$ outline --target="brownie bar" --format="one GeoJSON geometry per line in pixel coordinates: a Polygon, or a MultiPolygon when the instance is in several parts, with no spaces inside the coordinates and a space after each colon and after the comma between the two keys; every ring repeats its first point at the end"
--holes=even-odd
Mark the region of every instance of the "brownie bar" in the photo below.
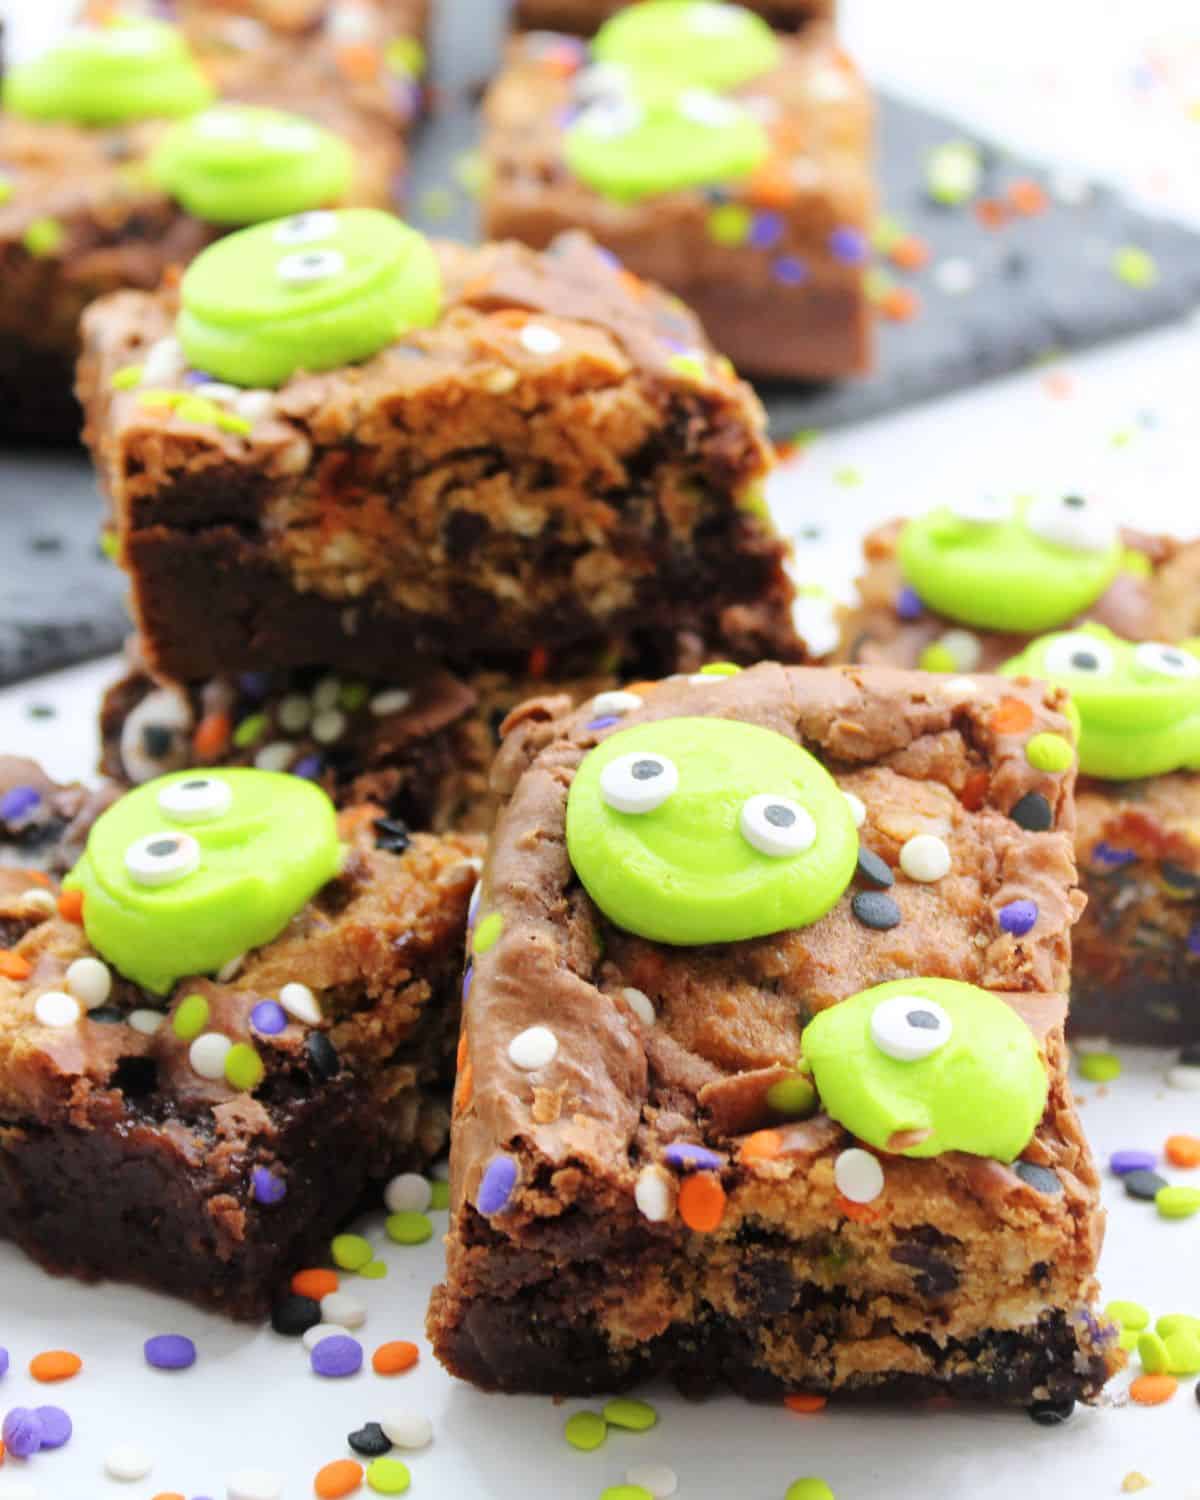
{"type": "MultiPolygon", "coordinates": [[[[539,29],[588,35],[597,30],[602,23],[627,5],[630,0],[515,0],[514,17],[515,24],[527,29],[539,29]]],[[[794,30],[817,18],[833,18],[836,0],[743,0],[747,8],[756,11],[779,30],[794,30]]]]}
{"type": "MultiPolygon", "coordinates": [[[[770,464],[763,410],[751,391],[706,347],[694,318],[674,300],[621,274],[587,241],[575,235],[541,255],[515,245],[440,247],[445,287],[440,319],[353,368],[291,379],[277,392],[254,392],[253,429],[244,436],[176,413],[157,395],[113,388],[113,375],[173,341],[175,306],[171,295],[118,294],[88,310],[79,383],[89,442],[111,505],[122,562],[131,575],[134,614],[152,670],[176,682],[309,664],[388,680],[399,654],[428,656],[456,671],[500,655],[563,651],[617,639],[649,642],[691,631],[710,648],[797,661],[804,650],[792,627],[788,551],[764,513],[762,489],[770,464]]],[[[184,371],[154,389],[187,390],[184,371]]]]}
{"type": "Polygon", "coordinates": [[[712,342],[746,374],[822,380],[863,372],[871,362],[871,322],[864,281],[867,239],[873,212],[870,100],[864,83],[826,25],[782,40],[779,66],[735,90],[733,97],[767,121],[773,155],[750,177],[718,184],[720,201],[705,187],[684,188],[626,201],[608,197],[574,175],[565,162],[565,132],[580,107],[577,92],[588,58],[586,47],[567,38],[538,33],[516,38],[486,100],[484,224],[490,237],[513,237],[540,248],[569,227],[584,229],[633,271],[672,289],[695,311],[712,342]]]}
{"type": "Polygon", "coordinates": [[[65,985],[67,966],[92,952],[78,922],[26,905],[0,881],[0,929],[12,922],[0,986],[0,1232],[53,1272],[137,1282],[246,1319],[263,1316],[292,1269],[326,1250],[329,1237],[381,1177],[428,1161],[443,1145],[448,1117],[439,1094],[452,1070],[458,958],[479,841],[414,835],[403,853],[376,846],[375,808],[344,813],[342,830],[354,846],[341,875],[317,895],[276,940],[249,954],[232,978],[182,982],[169,1000],[151,996],[113,971],[111,995],[72,1026],[42,1025],[33,1011],[36,997],[65,985]],[[207,1028],[252,1044],[265,1064],[265,1077],[248,1093],[198,1075],[173,1021],[183,997],[197,995],[208,1003],[207,1028]],[[318,995],[323,1018],[314,1026],[290,1016],[283,1031],[265,1036],[250,1019],[254,1007],[297,980],[318,995]]]}
{"type": "MultiPolygon", "coordinates": [[[[937,1393],[1023,1404],[1093,1398],[1123,1357],[1091,1311],[1103,1224],[1097,1174],[1070,1095],[1063,1040],[1071,928],[1082,906],[1073,864],[1073,771],[1039,772],[1025,754],[1029,735],[1068,736],[1063,694],[1040,685],[867,669],[787,669],[765,664],[735,676],[643,686],[617,723],[585,706],[572,716],[514,727],[493,776],[507,800],[490,845],[474,927],[452,1137],[452,1213],[447,1281],[435,1294],[427,1329],[440,1359],[454,1374],[486,1388],[568,1394],[614,1389],[663,1371],[692,1391],[724,1378],[753,1397],[795,1391],[908,1396],[937,1393]],[[811,752],[863,810],[857,876],[828,913],[808,926],[721,945],[675,946],[633,935],[601,912],[572,867],[565,805],[589,750],[636,726],[665,726],[681,717],[765,728],[811,752]],[[1049,1082],[1044,1114],[1012,1165],[946,1141],[936,1156],[895,1155],[921,1139],[917,1130],[868,1155],[883,1173],[877,1192],[854,1192],[842,1173],[854,1136],[818,1106],[797,1047],[803,1026],[884,980],[951,977],[987,991],[1030,1029],[1049,1082]],[[930,834],[950,866],[913,877],[913,840],[930,834]],[[1005,727],[1016,701],[1028,728],[1016,735],[1005,727]]],[[[682,890],[696,850],[720,835],[675,826],[682,890]]],[[[735,900],[740,876],[721,884],[735,900]]]]}

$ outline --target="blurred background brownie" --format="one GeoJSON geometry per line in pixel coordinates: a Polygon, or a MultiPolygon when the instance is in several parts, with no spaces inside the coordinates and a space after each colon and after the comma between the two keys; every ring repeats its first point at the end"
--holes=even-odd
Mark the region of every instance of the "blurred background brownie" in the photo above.
{"type": "MultiPolygon", "coordinates": [[[[514,23],[528,29],[541,29],[589,34],[597,30],[602,23],[627,6],[630,0],[514,0],[514,23]]],[[[834,13],[835,0],[747,0],[747,8],[755,11],[779,29],[796,29],[815,18],[830,17],[834,13]]]]}

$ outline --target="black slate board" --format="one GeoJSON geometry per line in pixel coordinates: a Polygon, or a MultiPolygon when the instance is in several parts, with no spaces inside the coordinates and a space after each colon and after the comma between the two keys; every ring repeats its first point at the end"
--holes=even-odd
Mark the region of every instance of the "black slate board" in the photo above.
{"type": "MultiPolygon", "coordinates": [[[[1108,189],[1094,188],[1078,204],[1056,201],[1049,171],[969,132],[955,121],[886,95],[878,106],[883,210],[930,245],[931,264],[917,273],[888,272],[917,293],[922,309],[910,323],[879,321],[879,370],[869,379],[822,387],[763,386],[775,437],[861,420],[1017,369],[1052,353],[1084,347],[1170,321],[1200,303],[1200,233],[1140,212],[1108,189]],[[945,209],[930,201],[925,190],[925,162],[929,149],[958,138],[975,140],[985,164],[982,194],[1000,196],[1012,182],[1027,178],[1050,187],[1051,206],[1035,217],[1012,216],[998,231],[985,228],[970,208],[945,209]],[[1158,275],[1151,286],[1127,286],[1112,271],[1115,252],[1133,246],[1151,255],[1158,275]],[[968,263],[975,281],[971,290],[957,295],[940,289],[934,267],[950,258],[968,263]]],[[[6,560],[0,592],[0,682],[12,681],[117,649],[128,629],[122,575],[102,558],[95,544],[99,507],[86,463],[80,456],[0,455],[0,555],[6,560]]],[[[502,44],[504,5],[472,0],[444,0],[432,51],[438,84],[437,107],[415,145],[410,200],[412,220],[436,235],[475,238],[477,205],[460,182],[477,142],[476,104],[502,44]]]]}

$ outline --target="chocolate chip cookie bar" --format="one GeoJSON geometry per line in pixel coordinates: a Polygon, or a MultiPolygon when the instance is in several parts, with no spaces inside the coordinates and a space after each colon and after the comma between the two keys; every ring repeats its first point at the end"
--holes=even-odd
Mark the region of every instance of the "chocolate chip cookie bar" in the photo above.
{"type": "Polygon", "coordinates": [[[1113,1330],[1095,1317],[1095,1269],[1104,1227],[1097,1174],[1070,1094],[1063,1039],[1072,927],[1083,905],[1074,870],[1073,730],[1062,691],[1037,683],[859,668],[765,666],[660,683],[558,719],[516,725],[498,759],[494,780],[507,798],[487,855],[471,929],[452,1139],[452,1215],[447,1278],[430,1307],[428,1335],[450,1371],[484,1388],[564,1394],[610,1390],[663,1371],[691,1391],[725,1379],[747,1394],[946,1395],[1062,1410],[1095,1396],[1122,1359],[1113,1330]]]}

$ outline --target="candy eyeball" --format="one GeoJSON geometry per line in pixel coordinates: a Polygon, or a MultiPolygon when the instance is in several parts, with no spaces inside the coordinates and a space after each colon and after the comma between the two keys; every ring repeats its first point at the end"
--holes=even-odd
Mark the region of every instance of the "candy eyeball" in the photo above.
{"type": "Polygon", "coordinates": [[[679,772],[673,761],[664,756],[651,753],[634,752],[618,758],[605,767],[600,778],[600,789],[604,802],[616,811],[629,814],[643,814],[659,808],[679,787],[679,772]]]}
{"type": "Polygon", "coordinates": [[[623,100],[631,96],[634,80],[632,70],[624,64],[596,62],[580,70],[572,79],[572,91],[574,100],[581,105],[623,100]]]}
{"type": "Polygon", "coordinates": [[[1035,500],[1030,504],[1026,513],[1026,523],[1030,531],[1043,540],[1074,551],[1090,553],[1105,553],[1119,541],[1119,529],[1115,520],[1105,508],[1094,500],[1076,493],[1061,496],[1035,500]]]}
{"type": "Polygon", "coordinates": [[[1097,680],[1112,676],[1116,667],[1114,651],[1106,642],[1087,632],[1073,632],[1056,639],[1047,648],[1045,654],[1045,671],[1055,675],[1086,676],[1097,680]]]}
{"type": "Polygon", "coordinates": [[[337,232],[337,217],[330,211],[314,210],[293,215],[279,222],[273,229],[272,236],[275,242],[282,245],[298,245],[332,237],[337,232]]]}
{"type": "Polygon", "coordinates": [[[700,89],[687,89],[680,94],[678,100],[679,113],[687,120],[704,128],[724,129],[736,124],[744,115],[744,111],[740,105],[715,93],[700,89]]]}
{"type": "Polygon", "coordinates": [[[740,829],[747,842],[764,854],[780,858],[793,855],[811,847],[817,836],[816,825],[807,811],[794,800],[772,794],[758,794],[744,802],[740,815],[740,829]]]}
{"type": "Polygon", "coordinates": [[[882,1001],[873,1010],[870,1020],[870,1034],[873,1042],[885,1055],[897,1061],[912,1062],[927,1058],[948,1044],[953,1032],[951,1019],[944,1009],[934,1001],[917,995],[898,994],[882,1001]]]}
{"type": "Polygon", "coordinates": [[[310,149],[317,138],[317,133],[313,126],[303,121],[279,121],[266,123],[259,133],[258,138],[264,146],[271,150],[287,152],[300,152],[310,149]]]}
{"type": "Polygon", "coordinates": [[[201,856],[200,846],[190,834],[176,832],[157,832],[140,837],[126,849],[125,865],[130,877],[139,887],[158,887],[179,882],[199,868],[201,856]]]}
{"type": "Polygon", "coordinates": [[[218,777],[210,776],[197,776],[184,780],[175,780],[164,786],[158,795],[158,805],[164,815],[177,822],[204,822],[224,816],[232,804],[233,792],[228,782],[218,777]]]}
{"type": "Polygon", "coordinates": [[[141,700],[126,717],[121,728],[119,751],[121,769],[129,782],[139,784],[186,766],[190,753],[194,718],[186,697],[177,690],[155,689],[141,700]]]}
{"type": "Polygon", "coordinates": [[[1011,520],[1013,513],[1013,502],[1010,498],[994,494],[986,493],[956,500],[948,507],[952,514],[959,520],[978,525],[996,525],[1011,520]]]}
{"type": "Polygon", "coordinates": [[[636,131],[644,122],[644,110],[631,99],[611,96],[601,98],[587,107],[577,118],[573,128],[597,140],[617,140],[636,131]]]}
{"type": "Polygon", "coordinates": [[[213,108],[203,113],[193,121],[193,128],[197,134],[215,141],[229,141],[246,139],[250,135],[246,115],[236,110],[221,108],[213,108]]]}
{"type": "Polygon", "coordinates": [[[1200,659],[1184,648],[1153,642],[1136,645],[1133,651],[1133,660],[1135,668],[1148,675],[1175,678],[1194,678],[1200,676],[1200,659]]]}
{"type": "Polygon", "coordinates": [[[709,0],[700,0],[687,9],[685,20],[686,29],[697,35],[715,39],[739,34],[742,26],[742,19],[739,13],[731,4],[713,3],[709,0]]]}
{"type": "Polygon", "coordinates": [[[346,268],[345,258],[340,251],[329,248],[294,252],[283,257],[278,263],[277,272],[280,280],[289,284],[308,284],[325,280],[343,274],[346,268]]]}

